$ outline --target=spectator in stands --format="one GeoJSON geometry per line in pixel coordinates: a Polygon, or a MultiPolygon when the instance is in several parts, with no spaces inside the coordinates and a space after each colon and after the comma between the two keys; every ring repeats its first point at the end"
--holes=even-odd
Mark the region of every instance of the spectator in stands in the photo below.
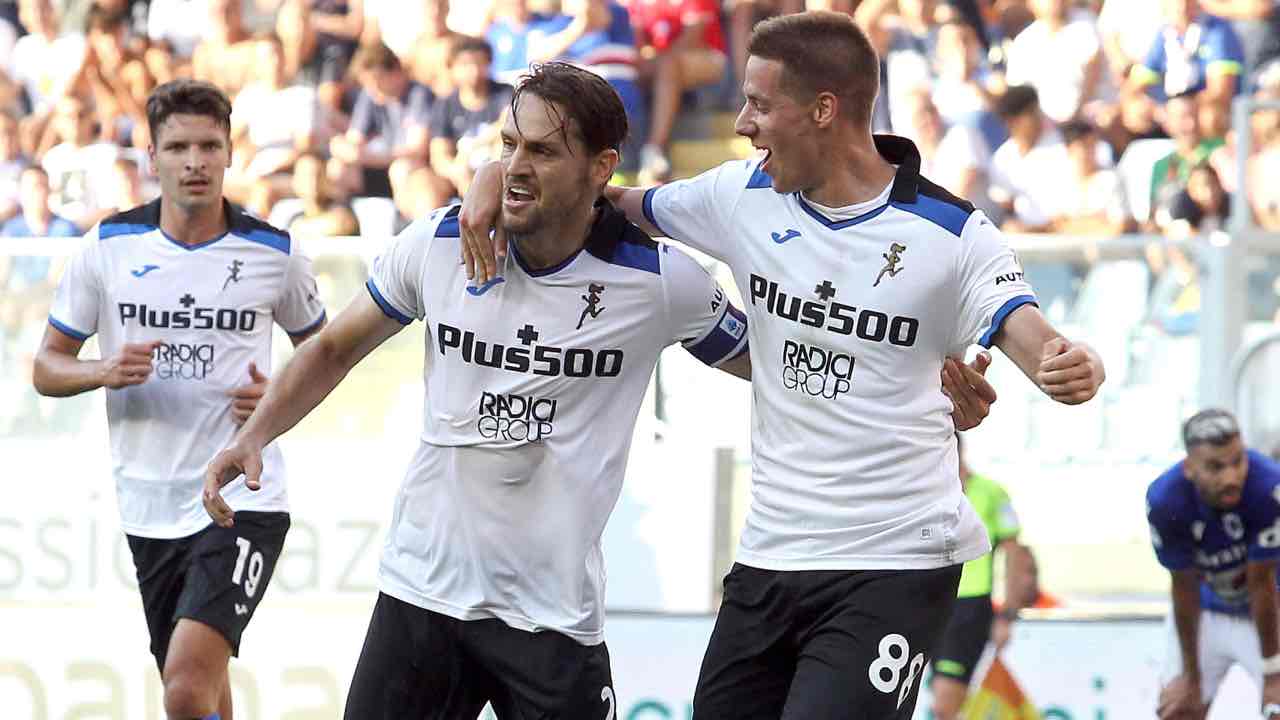
{"type": "MultiPolygon", "coordinates": [[[[497,0],[494,5],[494,17],[485,32],[485,37],[493,50],[494,58],[491,69],[495,80],[514,85],[522,73],[527,72],[529,61],[537,59],[530,55],[527,48],[528,38],[532,30],[547,20],[546,16],[531,12],[527,0],[497,0]]],[[[562,2],[560,11],[567,16],[572,15],[562,2]]]]}
{"type": "Polygon", "coordinates": [[[192,73],[195,78],[213,83],[229,95],[234,96],[249,82],[254,72],[254,65],[258,58],[258,44],[244,26],[241,0],[208,0],[208,25],[192,56],[192,73]]]}
{"type": "MultiPolygon", "coordinates": [[[[853,17],[867,34],[880,59],[881,87],[876,99],[873,114],[873,129],[878,132],[890,131],[903,134],[911,125],[911,93],[920,86],[932,86],[935,79],[932,68],[932,58],[936,57],[936,21],[937,0],[864,0],[857,7],[853,17]]],[[[945,102],[939,107],[949,113],[945,102]]]]}
{"type": "Polygon", "coordinates": [[[93,97],[102,138],[123,145],[146,147],[146,117],[145,108],[146,100],[156,83],[143,57],[126,45],[127,16],[95,5],[88,10],[88,51],[84,73],[93,97]]]}
{"type": "Polygon", "coordinates": [[[1184,189],[1174,197],[1169,210],[1173,225],[1165,231],[1182,236],[1197,233],[1207,233],[1224,228],[1230,209],[1230,197],[1223,187],[1216,171],[1206,162],[1198,164],[1191,169],[1184,189]]]}
{"type": "Polygon", "coordinates": [[[1244,60],[1243,80],[1245,88],[1251,87],[1257,70],[1280,57],[1280,12],[1276,3],[1270,0],[1200,0],[1202,11],[1228,21],[1239,38],[1244,60]]]}
{"type": "Polygon", "coordinates": [[[307,153],[298,158],[293,175],[293,191],[302,202],[301,208],[293,217],[282,220],[284,227],[296,236],[313,237],[354,236],[360,233],[357,219],[349,204],[335,199],[330,190],[323,160],[317,154],[307,153]]]}
{"type": "Polygon", "coordinates": [[[1098,160],[1100,139],[1095,128],[1084,120],[1074,120],[1060,126],[1060,131],[1071,163],[1072,173],[1060,186],[1061,196],[1050,229],[1054,232],[1067,234],[1113,236],[1130,230],[1130,212],[1127,205],[1123,183],[1118,173],[1111,167],[1102,167],[1098,160]]]}
{"type": "Polygon", "coordinates": [[[340,108],[345,81],[350,63],[359,44],[359,40],[364,30],[365,11],[364,0],[311,0],[309,22],[315,34],[315,46],[311,61],[320,99],[328,107],[336,110],[340,108]]]}
{"type": "Polygon", "coordinates": [[[48,174],[40,166],[31,166],[22,171],[20,186],[20,200],[21,212],[0,226],[0,236],[9,237],[75,237],[82,233],[75,223],[68,219],[56,215],[50,205],[50,187],[48,174]]]}
{"type": "Polygon", "coordinates": [[[1201,124],[1209,131],[1220,136],[1225,130],[1232,98],[1242,89],[1243,51],[1238,36],[1227,21],[1202,11],[1199,0],[1167,0],[1164,4],[1166,25],[1159,30],[1144,61],[1132,68],[1128,81],[1131,90],[1147,90],[1159,100],[1185,95],[1195,96],[1206,116],[1201,118],[1201,124]]]}
{"type": "Polygon", "coordinates": [[[1193,167],[1206,161],[1212,152],[1223,144],[1222,137],[1205,137],[1200,128],[1197,97],[1190,92],[1170,98],[1164,105],[1164,125],[1167,133],[1175,142],[1174,150],[1156,162],[1152,172],[1150,193],[1153,218],[1158,227],[1167,226],[1171,219],[1169,213],[1173,198],[1185,188],[1187,179],[1193,167]]]}
{"type": "Polygon", "coordinates": [[[1112,77],[1122,81],[1130,76],[1132,68],[1146,58],[1156,34],[1151,28],[1151,19],[1158,16],[1162,11],[1163,0],[1103,0],[1097,23],[1103,49],[1112,77]]]}
{"type": "Polygon", "coordinates": [[[353,60],[352,69],[361,87],[347,131],[330,142],[330,177],[344,193],[393,198],[393,188],[390,168],[395,161],[403,158],[411,162],[423,162],[428,148],[428,121],[435,98],[427,88],[410,80],[396,55],[383,44],[362,47],[353,60]]]}
{"type": "Polygon", "coordinates": [[[1036,20],[1016,36],[1009,49],[1006,72],[1007,83],[1011,85],[1028,84],[1036,88],[1044,113],[1055,122],[1062,123],[1077,117],[1086,103],[1103,97],[1109,91],[1109,77],[1094,16],[1086,9],[1073,9],[1069,0],[1033,0],[1031,4],[1036,20]]]}
{"type": "Polygon", "coordinates": [[[181,62],[189,62],[198,46],[205,37],[206,27],[199,19],[208,17],[210,3],[215,0],[150,0],[147,30],[151,43],[181,62]]]}
{"type": "Polygon", "coordinates": [[[647,125],[647,108],[644,94],[638,83],[637,67],[638,51],[635,45],[635,34],[626,9],[612,0],[564,0],[561,5],[562,14],[539,23],[531,30],[528,40],[528,59],[533,62],[563,60],[588,69],[606,79],[618,93],[627,112],[631,135],[624,144],[618,172],[631,172],[637,169],[639,152],[636,143],[645,136],[644,129],[647,125]]]}
{"type": "MultiPolygon", "coordinates": [[[[1247,161],[1247,186],[1246,195],[1252,208],[1256,222],[1264,229],[1273,231],[1280,230],[1280,184],[1274,181],[1280,174],[1280,111],[1261,110],[1254,113],[1251,118],[1254,153],[1247,161]]],[[[1254,96],[1260,100],[1280,100],[1280,64],[1272,64],[1271,68],[1259,77],[1259,87],[1254,96]]],[[[1234,156],[1225,146],[1214,152],[1213,159],[1220,154],[1233,160],[1234,156]]],[[[1226,182],[1229,173],[1236,168],[1232,165],[1221,172],[1220,177],[1226,182]]],[[[1239,191],[1227,185],[1229,193],[1239,191]]],[[[1222,164],[1215,164],[1216,169],[1222,164]]]]}
{"type": "Polygon", "coordinates": [[[31,110],[37,116],[46,114],[58,100],[72,92],[85,58],[86,46],[84,35],[77,33],[58,34],[59,17],[50,0],[19,0],[19,10],[22,23],[29,33],[17,41],[13,50],[12,66],[14,77],[25,89],[31,110]]]}
{"type": "Polygon", "coordinates": [[[490,75],[491,51],[484,38],[467,37],[455,44],[449,66],[456,92],[438,101],[432,111],[430,125],[430,162],[435,173],[450,182],[456,197],[465,193],[477,167],[498,157],[500,124],[512,98],[513,87],[492,80],[490,75]]]}
{"type": "Polygon", "coordinates": [[[651,91],[649,129],[640,154],[641,184],[650,184],[670,179],[672,168],[668,154],[671,135],[685,92],[715,84],[722,78],[728,65],[726,45],[720,20],[720,7],[715,0],[630,0],[628,7],[640,50],[640,75],[651,91]]]}
{"type": "MultiPolygon", "coordinates": [[[[319,78],[310,74],[317,69],[315,62],[317,33],[312,22],[310,0],[282,0],[276,16],[275,34],[280,40],[285,60],[286,76],[311,85],[317,84],[319,78]]],[[[341,112],[341,98],[325,98],[331,102],[330,107],[336,112],[341,112]]]]}
{"type": "Polygon", "coordinates": [[[142,177],[141,171],[138,162],[130,158],[120,156],[113,164],[113,180],[112,185],[116,191],[116,196],[110,204],[120,213],[147,203],[158,195],[158,190],[148,188],[142,177]]]}
{"type": "MultiPolygon", "coordinates": [[[[421,20],[413,26],[419,29],[405,54],[399,54],[404,65],[409,68],[414,80],[430,89],[436,97],[446,97],[455,90],[450,70],[450,61],[455,47],[463,37],[450,29],[447,23],[449,0],[421,0],[421,20]]],[[[401,3],[405,0],[394,0],[401,3]]]]}
{"type": "Polygon", "coordinates": [[[114,209],[109,205],[112,165],[122,152],[114,143],[96,141],[92,112],[85,102],[76,97],[64,97],[55,108],[51,127],[59,142],[42,155],[41,164],[48,174],[53,190],[53,208],[61,215],[82,227],[89,227],[114,209]]]}
{"type": "Polygon", "coordinates": [[[20,178],[23,170],[31,164],[30,160],[22,153],[18,136],[18,123],[15,117],[7,113],[0,113],[0,222],[6,221],[18,214],[20,207],[20,178]]]}
{"type": "Polygon", "coordinates": [[[917,143],[922,159],[921,173],[953,194],[970,201],[983,210],[998,223],[1001,211],[988,197],[988,169],[992,154],[981,134],[973,127],[961,124],[948,126],[932,99],[928,89],[921,87],[913,95],[913,131],[911,138],[917,143]]]}
{"type": "Polygon", "coordinates": [[[795,13],[805,10],[828,10],[852,14],[855,3],[847,0],[821,0],[816,4],[811,0],[807,3],[803,0],[726,0],[725,9],[728,17],[729,33],[728,45],[732,54],[732,68],[735,88],[740,90],[748,54],[747,49],[752,29],[756,23],[774,15],[795,13]]]}
{"type": "Polygon", "coordinates": [[[1011,86],[997,103],[997,112],[1008,128],[1010,138],[996,150],[992,158],[990,196],[1004,211],[1003,229],[1012,232],[1039,232],[1049,229],[1052,219],[1059,214],[1056,210],[1061,191],[1062,179],[1073,176],[1073,169],[1061,136],[1041,111],[1035,89],[1030,86],[1011,86]]]}
{"type": "Polygon", "coordinates": [[[258,59],[254,66],[254,77],[234,98],[230,132],[233,148],[232,164],[224,181],[224,193],[260,216],[265,216],[276,199],[287,195],[290,190],[289,174],[299,154],[329,141],[335,133],[329,109],[321,104],[316,88],[299,84],[289,86],[282,42],[273,35],[256,42],[258,59]]]}
{"type": "Polygon", "coordinates": [[[962,124],[978,128],[988,148],[998,147],[1007,138],[1007,131],[993,111],[996,96],[1003,93],[1005,86],[998,73],[993,73],[983,56],[982,46],[976,31],[967,23],[956,17],[938,25],[934,61],[936,80],[932,85],[932,101],[948,126],[962,124]]]}

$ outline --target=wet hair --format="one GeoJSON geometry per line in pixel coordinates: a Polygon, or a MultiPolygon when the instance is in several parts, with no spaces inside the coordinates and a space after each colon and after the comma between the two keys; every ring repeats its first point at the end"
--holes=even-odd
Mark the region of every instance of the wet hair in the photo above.
{"type": "Polygon", "coordinates": [[[848,117],[857,125],[869,125],[873,104],[879,88],[879,59],[868,38],[848,14],[824,11],[812,11],[773,17],[756,24],[748,45],[748,55],[782,63],[781,86],[784,92],[796,99],[807,102],[823,91],[838,97],[842,110],[848,108],[848,117]]]}
{"type": "Polygon", "coordinates": [[[1236,418],[1224,409],[1212,408],[1198,412],[1185,422],[1182,429],[1182,437],[1185,449],[1189,452],[1196,446],[1207,444],[1218,446],[1223,446],[1240,436],[1240,429],[1236,418]]]}
{"type": "Polygon", "coordinates": [[[1001,119],[1006,120],[1024,115],[1039,108],[1038,93],[1035,88],[1029,85],[1015,85],[1007,88],[1005,93],[996,101],[994,110],[1001,119]]]}
{"type": "Polygon", "coordinates": [[[203,81],[184,79],[178,79],[164,84],[156,88],[147,100],[146,111],[150,133],[153,144],[158,141],[160,127],[174,114],[185,114],[210,117],[230,134],[231,103],[225,94],[215,86],[203,81]]]}
{"type": "Polygon", "coordinates": [[[550,62],[531,66],[529,74],[523,76],[512,97],[510,105],[513,120],[518,117],[517,110],[525,95],[534,95],[546,103],[559,122],[561,135],[569,147],[568,134],[571,127],[577,130],[588,152],[593,155],[607,149],[619,150],[628,133],[628,121],[625,107],[615,89],[599,75],[571,64],[560,62],[550,62]]]}

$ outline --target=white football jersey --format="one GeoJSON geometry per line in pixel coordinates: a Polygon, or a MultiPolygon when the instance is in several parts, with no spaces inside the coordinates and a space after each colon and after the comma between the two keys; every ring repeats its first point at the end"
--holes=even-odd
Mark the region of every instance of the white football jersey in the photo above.
{"type": "MultiPolygon", "coordinates": [[[[253,361],[264,375],[270,372],[273,321],[295,336],[311,332],[325,317],[309,261],[288,234],[227,205],[228,233],[194,247],[177,243],[160,229],[160,200],[107,218],[86,235],[86,247],[70,261],[57,290],[49,321],[60,332],[82,341],[97,332],[102,358],[114,356],[127,343],[162,342],[153,355],[153,371],[145,383],[105,393],[119,508],[125,533],[148,538],[180,538],[196,533],[211,523],[201,501],[204,473],[211,458],[231,441],[237,429],[233,420],[230,390],[250,383],[249,365],[253,361]]],[[[287,510],[283,461],[274,443],[265,449],[261,491],[252,492],[240,478],[224,488],[223,495],[234,510],[287,510]]]]}
{"type": "Polygon", "coordinates": [[[519,630],[555,630],[587,645],[603,641],[604,565],[599,541],[620,492],[635,421],[661,349],[677,341],[710,366],[746,351],[746,319],[703,268],[681,251],[654,242],[605,203],[584,249],[555,267],[530,271],[513,246],[500,275],[482,286],[469,285],[459,261],[457,206],[440,210],[403,231],[375,264],[367,289],[385,313],[401,322],[425,320],[425,420],[420,444],[397,499],[380,567],[380,590],[405,602],[463,620],[496,618],[519,630]]]}
{"type": "Polygon", "coordinates": [[[654,188],[644,198],[645,216],[666,234],[727,263],[742,293],[748,314],[753,383],[752,496],[737,561],[771,570],[848,569],[928,569],[964,562],[989,551],[988,534],[961,491],[950,402],[941,390],[940,371],[944,358],[976,342],[989,346],[1008,313],[1035,299],[1013,252],[987,217],[919,175],[919,155],[909,140],[877,135],[877,148],[898,169],[892,185],[878,198],[851,208],[820,208],[797,194],[777,194],[755,160],[730,162],[694,178],[654,188]]]}

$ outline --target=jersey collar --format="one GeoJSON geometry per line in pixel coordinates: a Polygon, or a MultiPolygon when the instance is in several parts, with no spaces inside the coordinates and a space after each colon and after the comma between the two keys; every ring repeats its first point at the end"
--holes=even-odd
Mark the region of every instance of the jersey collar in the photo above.
{"type": "Polygon", "coordinates": [[[187,245],[180,242],[165,233],[161,226],[161,198],[156,199],[140,207],[141,217],[142,222],[157,229],[166,240],[186,250],[196,250],[213,244],[233,233],[243,236],[253,229],[253,222],[250,216],[242,209],[224,198],[222,202],[224,215],[227,223],[227,231],[207,241],[194,245],[187,245]]]}
{"type": "Polygon", "coordinates": [[[877,133],[873,138],[876,149],[884,160],[897,167],[887,203],[871,209],[855,217],[841,220],[835,220],[828,217],[808,203],[800,193],[794,194],[802,209],[812,217],[833,230],[840,230],[869,220],[877,216],[893,203],[916,203],[920,181],[921,155],[912,141],[904,137],[877,133]]]}
{"type": "Polygon", "coordinates": [[[598,257],[612,257],[613,250],[621,240],[629,225],[625,215],[618,210],[602,196],[595,201],[594,208],[598,211],[583,246],[562,261],[550,267],[538,269],[531,268],[520,253],[515,243],[511,243],[510,249],[512,257],[523,271],[531,277],[542,277],[554,274],[568,267],[584,250],[598,257]]]}

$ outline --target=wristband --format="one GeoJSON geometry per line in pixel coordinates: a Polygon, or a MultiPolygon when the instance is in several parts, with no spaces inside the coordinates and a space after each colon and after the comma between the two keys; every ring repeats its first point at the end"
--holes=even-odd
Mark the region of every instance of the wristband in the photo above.
{"type": "Polygon", "coordinates": [[[1262,671],[1264,676],[1271,675],[1280,674],[1280,653],[1262,659],[1262,671]]]}

